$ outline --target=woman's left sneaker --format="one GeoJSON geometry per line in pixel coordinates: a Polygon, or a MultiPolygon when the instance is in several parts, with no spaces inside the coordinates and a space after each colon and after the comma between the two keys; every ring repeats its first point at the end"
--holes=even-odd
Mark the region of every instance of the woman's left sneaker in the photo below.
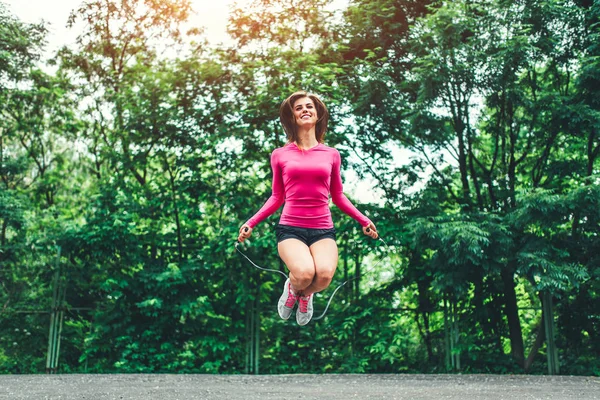
{"type": "Polygon", "coordinates": [[[296,314],[296,320],[299,325],[306,325],[311,319],[313,315],[313,296],[312,294],[308,296],[299,296],[298,299],[299,305],[296,314]]]}

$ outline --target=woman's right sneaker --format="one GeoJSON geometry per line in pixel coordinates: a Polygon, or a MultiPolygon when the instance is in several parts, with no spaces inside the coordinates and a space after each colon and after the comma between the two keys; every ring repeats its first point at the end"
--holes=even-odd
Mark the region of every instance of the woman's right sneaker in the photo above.
{"type": "Polygon", "coordinates": [[[297,295],[292,292],[291,285],[289,277],[285,283],[283,292],[278,302],[278,312],[281,318],[287,320],[291,316],[294,306],[298,299],[297,295]]]}
{"type": "Polygon", "coordinates": [[[313,294],[307,296],[299,296],[298,300],[299,304],[296,315],[297,323],[300,325],[306,325],[311,319],[313,315],[313,294]]]}

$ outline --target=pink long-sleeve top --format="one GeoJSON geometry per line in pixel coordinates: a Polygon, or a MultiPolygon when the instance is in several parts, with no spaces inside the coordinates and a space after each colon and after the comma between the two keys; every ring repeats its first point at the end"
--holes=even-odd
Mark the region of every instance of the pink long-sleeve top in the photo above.
{"type": "Polygon", "coordinates": [[[271,165],[273,173],[272,194],[263,206],[247,223],[252,228],[276,211],[285,203],[280,219],[279,224],[305,228],[324,229],[334,228],[329,205],[329,195],[336,206],[363,226],[369,225],[370,220],[357,209],[343,193],[343,188],[340,171],[341,159],[339,152],[335,149],[321,144],[307,150],[301,150],[293,142],[273,151],[271,158],[271,165]]]}

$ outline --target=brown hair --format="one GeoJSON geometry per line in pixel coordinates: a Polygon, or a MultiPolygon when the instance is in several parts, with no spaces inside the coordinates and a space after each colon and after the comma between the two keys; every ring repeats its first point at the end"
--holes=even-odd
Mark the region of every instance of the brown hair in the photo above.
{"type": "Polygon", "coordinates": [[[317,95],[303,91],[297,91],[283,101],[280,107],[280,120],[282,124],[289,143],[297,141],[297,131],[298,129],[293,112],[294,103],[299,99],[305,97],[310,98],[313,102],[317,112],[318,118],[315,128],[316,138],[319,143],[322,143],[327,127],[329,117],[329,113],[325,105],[317,95]]]}

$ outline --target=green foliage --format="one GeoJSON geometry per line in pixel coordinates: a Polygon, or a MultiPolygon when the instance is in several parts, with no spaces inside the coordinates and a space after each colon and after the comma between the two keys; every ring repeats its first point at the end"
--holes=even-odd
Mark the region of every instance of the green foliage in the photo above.
{"type": "MultiPolygon", "coordinates": [[[[343,12],[333,12],[331,0],[287,1],[256,0],[249,8],[231,10],[229,33],[235,44],[229,48],[211,48],[197,29],[183,30],[191,11],[190,1],[86,1],[71,14],[70,23],[84,22],[75,47],[61,49],[53,62],[59,69],[47,74],[40,60],[46,27],[21,23],[0,6],[0,372],[37,374],[45,370],[50,312],[64,311],[59,372],[244,373],[250,369],[250,348],[257,349],[261,373],[377,373],[457,371],[480,373],[545,373],[543,333],[542,295],[552,295],[562,374],[599,375],[600,283],[598,228],[600,224],[598,69],[598,3],[562,2],[352,0],[343,12]],[[386,244],[366,239],[355,222],[333,207],[340,257],[335,282],[314,300],[318,316],[338,284],[343,284],[325,317],[301,329],[278,318],[275,308],[282,282],[280,275],[258,271],[237,254],[233,246],[240,225],[261,206],[270,194],[269,153],[286,142],[277,117],[280,101],[299,88],[319,93],[332,112],[326,142],[342,152],[345,168],[373,181],[381,197],[375,205],[352,201],[375,222],[386,244]],[[65,303],[51,310],[54,273],[67,290],[65,303]]],[[[259,265],[286,271],[277,255],[274,231],[277,214],[256,228],[242,250],[259,265]]]]}
{"type": "Polygon", "coordinates": [[[40,51],[45,43],[45,37],[47,30],[44,24],[30,24],[24,23],[9,13],[6,7],[5,3],[0,3],[0,91],[4,96],[5,85],[13,83],[26,77],[28,71],[40,57],[40,51]]]}

